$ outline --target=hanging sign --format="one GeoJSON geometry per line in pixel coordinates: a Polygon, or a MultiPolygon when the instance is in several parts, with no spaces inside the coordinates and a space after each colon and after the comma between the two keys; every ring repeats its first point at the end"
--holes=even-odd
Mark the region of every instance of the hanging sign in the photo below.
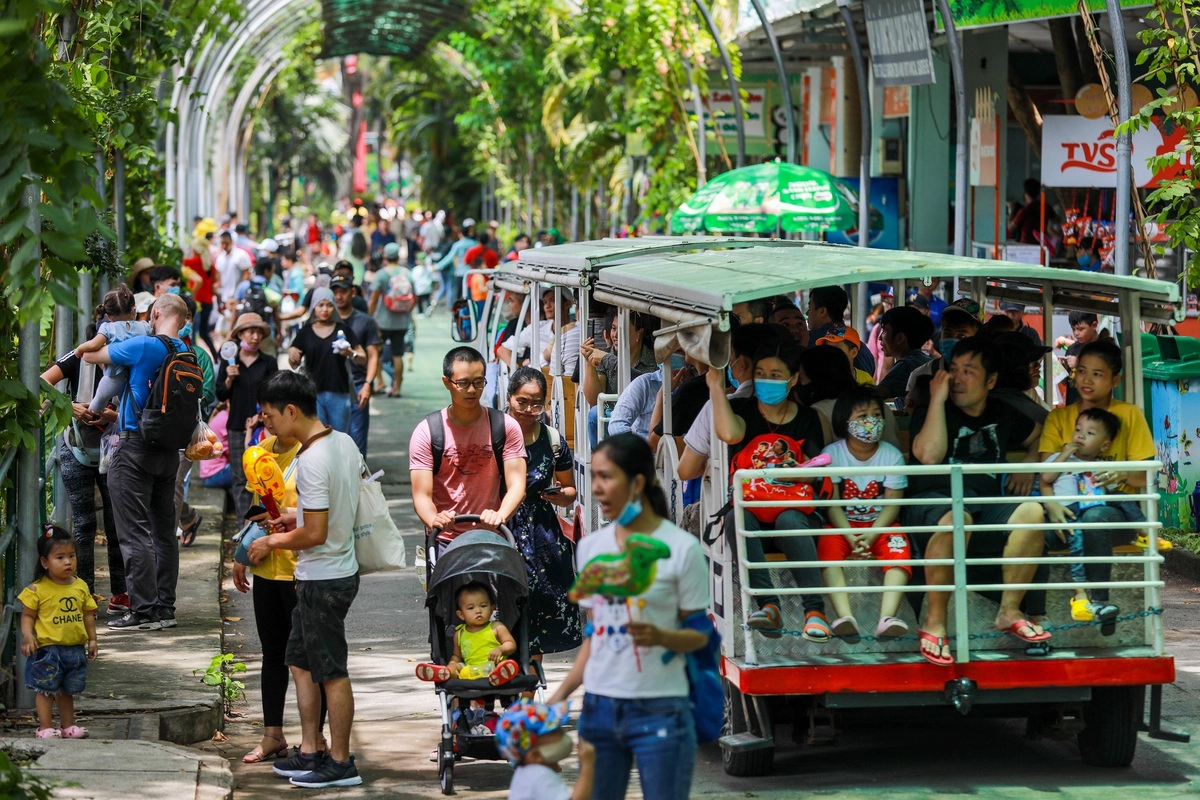
{"type": "MultiPolygon", "coordinates": [[[[1105,188],[1115,188],[1117,183],[1116,154],[1117,145],[1112,124],[1108,118],[1088,119],[1078,116],[1057,115],[1044,117],[1042,133],[1042,183],[1047,186],[1105,188]]],[[[1178,128],[1171,135],[1165,135],[1158,120],[1155,124],[1132,134],[1132,161],[1134,187],[1156,188],[1159,181],[1170,178],[1192,165],[1188,162],[1174,164],[1157,174],[1150,168],[1149,159],[1157,155],[1164,155],[1178,148],[1182,142],[1182,129],[1178,128]]]]}
{"type": "Polygon", "coordinates": [[[976,93],[974,114],[970,126],[969,153],[969,185],[974,186],[996,186],[998,177],[998,164],[997,160],[998,140],[994,99],[989,89],[979,89],[976,93]]]}
{"type": "Polygon", "coordinates": [[[929,43],[927,20],[922,0],[864,0],[864,12],[870,49],[870,60],[875,83],[886,86],[931,84],[936,81],[929,43]]]}

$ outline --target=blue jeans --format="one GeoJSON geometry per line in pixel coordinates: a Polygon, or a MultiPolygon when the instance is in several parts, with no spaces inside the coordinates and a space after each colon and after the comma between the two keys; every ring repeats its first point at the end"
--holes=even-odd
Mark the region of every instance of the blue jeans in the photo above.
{"type": "Polygon", "coordinates": [[[318,393],[317,400],[318,417],[323,424],[327,425],[340,432],[348,433],[350,425],[351,405],[352,394],[325,391],[318,393]]]}
{"type": "Polygon", "coordinates": [[[355,395],[351,399],[351,403],[349,427],[349,434],[354,441],[361,454],[365,457],[367,453],[368,437],[370,423],[369,410],[369,403],[365,406],[359,407],[357,400],[357,392],[361,389],[364,384],[357,384],[355,388],[355,395]]]}
{"type": "Polygon", "coordinates": [[[207,488],[229,489],[232,484],[232,472],[230,464],[226,464],[220,471],[203,480],[203,485],[207,488]]]}
{"type": "Polygon", "coordinates": [[[592,800],[619,800],[625,797],[633,764],[636,760],[644,800],[686,800],[689,794],[696,751],[696,737],[689,697],[677,697],[641,699],[618,699],[587,693],[578,725],[578,734],[597,750],[592,800]]]}
{"type": "MultiPolygon", "coordinates": [[[[1088,530],[1072,529],[1068,535],[1068,547],[1070,556],[1111,556],[1114,545],[1123,545],[1133,541],[1138,533],[1133,529],[1119,529],[1115,530],[1095,529],[1088,530]]],[[[1076,513],[1076,521],[1090,523],[1117,523],[1146,522],[1145,517],[1138,503],[1131,501],[1114,501],[1079,509],[1080,503],[1071,503],[1066,507],[1076,513]]],[[[1102,582],[1111,580],[1113,564],[1093,563],[1071,563],[1069,569],[1071,582],[1102,582]]],[[[1107,602],[1109,598],[1109,588],[1090,588],[1088,595],[1095,602],[1107,602]]],[[[1045,538],[1047,550],[1062,547],[1054,531],[1046,531],[1045,538]]]]}

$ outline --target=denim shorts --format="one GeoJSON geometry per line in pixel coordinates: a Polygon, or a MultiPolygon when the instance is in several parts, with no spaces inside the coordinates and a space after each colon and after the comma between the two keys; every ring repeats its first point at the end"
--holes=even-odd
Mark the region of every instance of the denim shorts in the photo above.
{"type": "Polygon", "coordinates": [[[291,632],[286,646],[285,664],[309,671],[315,684],[348,676],[348,648],[345,630],[345,619],[359,589],[359,574],[346,578],[310,581],[296,581],[297,604],[293,612],[291,632]]]}
{"type": "Polygon", "coordinates": [[[581,738],[587,740],[597,750],[592,800],[619,800],[626,795],[632,767],[636,763],[644,800],[685,800],[689,797],[696,752],[696,735],[690,700],[686,697],[622,699],[586,693],[577,729],[581,738]]]}
{"type": "Polygon", "coordinates": [[[79,695],[86,686],[88,663],[87,651],[85,645],[43,645],[26,661],[25,680],[27,688],[41,694],[54,696],[61,692],[71,695],[79,695]]]}

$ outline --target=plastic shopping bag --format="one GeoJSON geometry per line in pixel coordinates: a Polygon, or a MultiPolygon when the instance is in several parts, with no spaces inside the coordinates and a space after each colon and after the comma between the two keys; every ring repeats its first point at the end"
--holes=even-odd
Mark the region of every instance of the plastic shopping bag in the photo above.
{"type": "Polygon", "coordinates": [[[186,458],[192,461],[208,460],[219,457],[223,454],[224,447],[216,433],[201,418],[194,431],[190,442],[184,452],[186,458]]]}
{"type": "Polygon", "coordinates": [[[405,566],[406,554],[404,542],[391,516],[378,479],[382,472],[364,478],[361,482],[359,502],[353,530],[356,556],[358,561],[360,574],[369,574],[374,572],[398,570],[405,566]]]}
{"type": "Polygon", "coordinates": [[[111,423],[107,426],[100,439],[100,455],[98,468],[99,474],[107,474],[112,458],[120,444],[119,429],[119,420],[111,423]]]}

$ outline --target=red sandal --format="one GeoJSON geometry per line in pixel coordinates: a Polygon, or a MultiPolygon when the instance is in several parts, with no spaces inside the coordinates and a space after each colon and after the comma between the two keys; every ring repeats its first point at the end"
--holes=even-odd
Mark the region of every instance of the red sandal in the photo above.
{"type": "Polygon", "coordinates": [[[444,682],[449,680],[452,676],[448,666],[431,663],[420,663],[416,666],[415,673],[417,678],[423,681],[432,682],[444,682]]]}
{"type": "Polygon", "coordinates": [[[519,673],[520,668],[516,661],[509,659],[501,662],[493,669],[488,678],[490,684],[494,686],[500,686],[512,680],[519,673]]]}

